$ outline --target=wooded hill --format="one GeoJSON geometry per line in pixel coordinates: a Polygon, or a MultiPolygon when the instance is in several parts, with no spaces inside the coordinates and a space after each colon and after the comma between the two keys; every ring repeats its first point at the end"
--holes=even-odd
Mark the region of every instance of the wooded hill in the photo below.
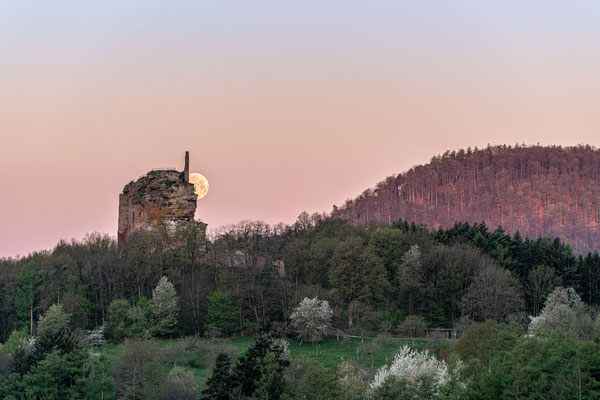
{"type": "Polygon", "coordinates": [[[467,221],[473,223],[485,222],[490,227],[501,226],[512,235],[517,231],[530,238],[545,236],[559,237],[571,245],[578,254],[600,249],[600,150],[588,145],[575,147],[545,146],[504,145],[447,152],[440,156],[434,156],[428,164],[416,166],[401,174],[389,177],[353,200],[349,200],[341,207],[334,206],[332,216],[346,219],[356,224],[378,221],[392,223],[400,219],[418,224],[424,224],[432,228],[448,228],[458,221],[467,221]]]}

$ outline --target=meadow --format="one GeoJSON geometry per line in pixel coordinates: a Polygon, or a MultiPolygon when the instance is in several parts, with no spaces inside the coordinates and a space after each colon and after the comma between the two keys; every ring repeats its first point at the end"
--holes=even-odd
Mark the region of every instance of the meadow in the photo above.
{"type": "MultiPolygon", "coordinates": [[[[297,339],[288,339],[290,356],[293,361],[299,362],[314,361],[320,363],[328,370],[333,371],[340,362],[351,361],[363,367],[374,369],[390,363],[398,349],[405,345],[410,345],[413,349],[426,350],[438,355],[451,347],[453,341],[427,338],[402,338],[394,337],[360,338],[354,337],[346,340],[332,338],[323,340],[317,343],[303,342],[297,339]]],[[[234,337],[213,339],[203,338],[187,338],[155,341],[160,348],[162,362],[170,369],[176,366],[182,366],[193,371],[200,388],[204,387],[206,380],[210,377],[216,356],[221,352],[227,353],[234,359],[245,353],[247,349],[255,343],[255,339],[251,337],[234,337]]],[[[113,364],[120,354],[124,344],[106,344],[98,348],[97,352],[105,357],[109,375],[113,364]]]]}

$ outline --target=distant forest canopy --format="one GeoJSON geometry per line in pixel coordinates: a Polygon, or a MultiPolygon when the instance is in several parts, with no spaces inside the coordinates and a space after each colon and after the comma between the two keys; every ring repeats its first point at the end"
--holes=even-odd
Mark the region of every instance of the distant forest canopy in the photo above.
{"type": "Polygon", "coordinates": [[[530,238],[545,236],[559,237],[570,244],[577,253],[582,254],[600,249],[600,150],[588,145],[581,145],[573,147],[549,146],[530,146],[518,145],[489,146],[484,149],[449,151],[440,156],[434,156],[428,164],[414,167],[408,171],[379,182],[374,189],[367,189],[361,195],[338,208],[334,206],[332,216],[346,219],[356,224],[380,221],[390,224],[400,219],[435,228],[440,227],[449,228],[456,222],[466,221],[473,223],[485,222],[489,227],[501,226],[512,235],[517,231],[530,238]]]}
{"type": "Polygon", "coordinates": [[[264,329],[288,332],[291,313],[305,297],[327,300],[334,312],[332,325],[347,332],[361,335],[389,331],[402,334],[401,325],[409,316],[421,318],[425,326],[433,328],[462,326],[467,321],[486,321],[528,323],[528,316],[538,316],[547,296],[557,287],[572,287],[588,305],[600,305],[600,258],[597,252],[578,257],[561,239],[544,237],[533,240],[505,233],[501,227],[491,231],[485,224],[459,223],[448,229],[430,230],[422,225],[400,221],[393,224],[373,223],[354,226],[345,220],[303,213],[293,225],[270,226],[260,221],[245,221],[224,228],[207,241],[205,223],[193,222],[178,237],[179,246],[173,247],[164,230],[154,230],[134,235],[120,257],[115,240],[107,235],[91,234],[82,241],[61,242],[51,251],[37,252],[18,259],[0,259],[0,344],[16,331],[35,332],[38,318],[57,302],[70,314],[72,329],[89,330],[105,325],[108,339],[117,343],[126,336],[154,335],[147,327],[156,326],[151,305],[159,282],[164,276],[172,283],[179,299],[180,311],[174,318],[171,335],[203,334],[217,325],[223,334],[249,334],[264,329]]]}

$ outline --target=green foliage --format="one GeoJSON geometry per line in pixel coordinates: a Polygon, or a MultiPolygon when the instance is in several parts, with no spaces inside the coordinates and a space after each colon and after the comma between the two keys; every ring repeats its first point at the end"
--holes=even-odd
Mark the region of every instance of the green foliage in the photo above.
{"type": "Polygon", "coordinates": [[[259,335],[256,339],[256,343],[248,349],[243,356],[239,358],[233,370],[234,379],[237,384],[237,390],[241,396],[251,397],[257,388],[257,384],[262,375],[261,367],[267,354],[271,353],[276,361],[275,367],[280,374],[283,374],[283,370],[289,366],[289,362],[286,357],[284,348],[270,337],[266,335],[259,335]]]}
{"type": "Polygon", "coordinates": [[[146,297],[142,297],[135,306],[130,307],[127,311],[126,315],[127,321],[127,335],[129,336],[149,338],[151,334],[152,311],[150,307],[150,303],[146,297]]]}
{"type": "Polygon", "coordinates": [[[160,398],[162,400],[192,400],[196,399],[197,391],[197,387],[195,378],[193,372],[183,367],[175,366],[169,373],[167,381],[161,391],[160,398]]]}
{"type": "MultiPolygon", "coordinates": [[[[340,243],[336,248],[330,271],[330,280],[333,287],[344,303],[348,305],[354,301],[358,301],[370,303],[375,303],[382,300],[386,289],[389,285],[385,269],[381,260],[370,247],[365,247],[363,238],[354,236],[340,243]]],[[[348,318],[348,326],[351,327],[353,323],[353,313],[349,307],[348,318]]]]}
{"type": "Polygon", "coordinates": [[[79,344],[73,336],[69,326],[70,316],[63,311],[61,306],[53,304],[40,319],[38,325],[38,332],[33,345],[28,341],[19,338],[12,354],[12,359],[10,367],[12,374],[1,385],[0,393],[10,394],[19,398],[30,399],[84,398],[89,356],[88,351],[79,344]]]}
{"type": "Polygon", "coordinates": [[[260,368],[260,377],[257,383],[253,398],[264,400],[279,400],[285,389],[286,385],[283,375],[282,368],[279,362],[279,356],[272,352],[268,352],[262,361],[260,368]]]}
{"type": "Polygon", "coordinates": [[[42,272],[35,269],[35,262],[31,260],[24,264],[20,272],[16,278],[17,288],[14,299],[14,302],[19,328],[26,327],[30,328],[30,334],[33,334],[30,327],[32,324],[39,307],[37,303],[38,296],[43,285],[43,279],[42,272]]]}
{"type": "Polygon", "coordinates": [[[333,400],[341,398],[342,387],[335,373],[328,371],[319,363],[314,361],[303,363],[304,370],[294,390],[294,399],[299,400],[333,400]]]}
{"type": "Polygon", "coordinates": [[[52,305],[46,313],[40,319],[38,325],[38,334],[35,339],[34,350],[34,359],[39,361],[46,357],[46,355],[56,350],[63,354],[67,354],[73,352],[77,344],[69,326],[70,319],[70,315],[65,313],[60,305],[52,305]]]}
{"type": "Polygon", "coordinates": [[[546,338],[528,337],[520,340],[514,348],[506,353],[500,354],[491,360],[489,369],[484,371],[484,375],[471,386],[470,391],[473,398],[486,398],[509,399],[517,397],[521,399],[590,399],[600,397],[600,384],[598,373],[600,369],[600,346],[592,342],[583,343],[579,342],[573,337],[562,337],[546,338]]]}
{"type": "Polygon", "coordinates": [[[438,306],[436,302],[430,302],[427,311],[423,313],[423,318],[427,327],[432,328],[443,328],[448,327],[448,325],[443,309],[438,306]]]}
{"type": "Polygon", "coordinates": [[[66,352],[57,348],[55,348],[41,360],[35,366],[31,368],[30,372],[23,376],[23,384],[25,391],[25,397],[34,399],[49,400],[64,398],[84,399],[85,395],[85,380],[87,372],[87,367],[84,367],[88,357],[87,352],[83,349],[76,349],[70,352],[66,352]]]}
{"type": "Polygon", "coordinates": [[[168,336],[174,334],[178,328],[178,320],[180,309],[178,295],[172,283],[164,276],[159,281],[153,292],[150,306],[154,316],[154,321],[153,332],[159,336],[168,336]]]}
{"type": "Polygon", "coordinates": [[[231,361],[229,356],[225,353],[221,353],[217,356],[216,363],[211,376],[206,383],[206,387],[202,393],[202,398],[208,400],[232,400],[234,397],[235,382],[231,372],[231,361]]]}
{"type": "Polygon", "coordinates": [[[237,315],[235,306],[231,300],[226,294],[219,290],[215,290],[208,299],[209,301],[208,311],[206,317],[206,328],[216,328],[226,335],[239,331],[239,320],[237,315]]]}
{"type": "Polygon", "coordinates": [[[105,334],[108,340],[114,343],[120,343],[128,333],[128,324],[127,315],[130,305],[128,301],[124,299],[117,299],[112,301],[108,307],[105,328],[105,334]]]}
{"type": "Polygon", "coordinates": [[[5,344],[3,346],[7,352],[12,354],[16,349],[18,347],[29,342],[30,337],[29,334],[29,330],[26,326],[18,330],[13,330],[5,344]]]}
{"type": "Polygon", "coordinates": [[[116,389],[114,380],[110,375],[110,365],[111,367],[110,359],[104,354],[98,354],[92,357],[90,365],[90,370],[87,381],[86,390],[86,398],[90,400],[100,400],[106,398],[116,398],[116,389]]]}
{"type": "Polygon", "coordinates": [[[112,374],[114,378],[118,395],[128,399],[150,399],[157,398],[167,375],[166,367],[160,361],[160,352],[155,342],[147,340],[126,340],[121,346],[121,350],[115,361],[115,365],[112,374]]]}

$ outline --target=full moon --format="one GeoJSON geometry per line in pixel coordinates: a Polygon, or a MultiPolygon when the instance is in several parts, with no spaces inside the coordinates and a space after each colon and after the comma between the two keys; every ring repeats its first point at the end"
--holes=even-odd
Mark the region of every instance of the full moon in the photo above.
{"type": "Polygon", "coordinates": [[[208,192],[209,188],[209,184],[206,178],[202,175],[198,173],[189,173],[189,182],[194,184],[194,190],[198,200],[206,196],[208,192]]]}

